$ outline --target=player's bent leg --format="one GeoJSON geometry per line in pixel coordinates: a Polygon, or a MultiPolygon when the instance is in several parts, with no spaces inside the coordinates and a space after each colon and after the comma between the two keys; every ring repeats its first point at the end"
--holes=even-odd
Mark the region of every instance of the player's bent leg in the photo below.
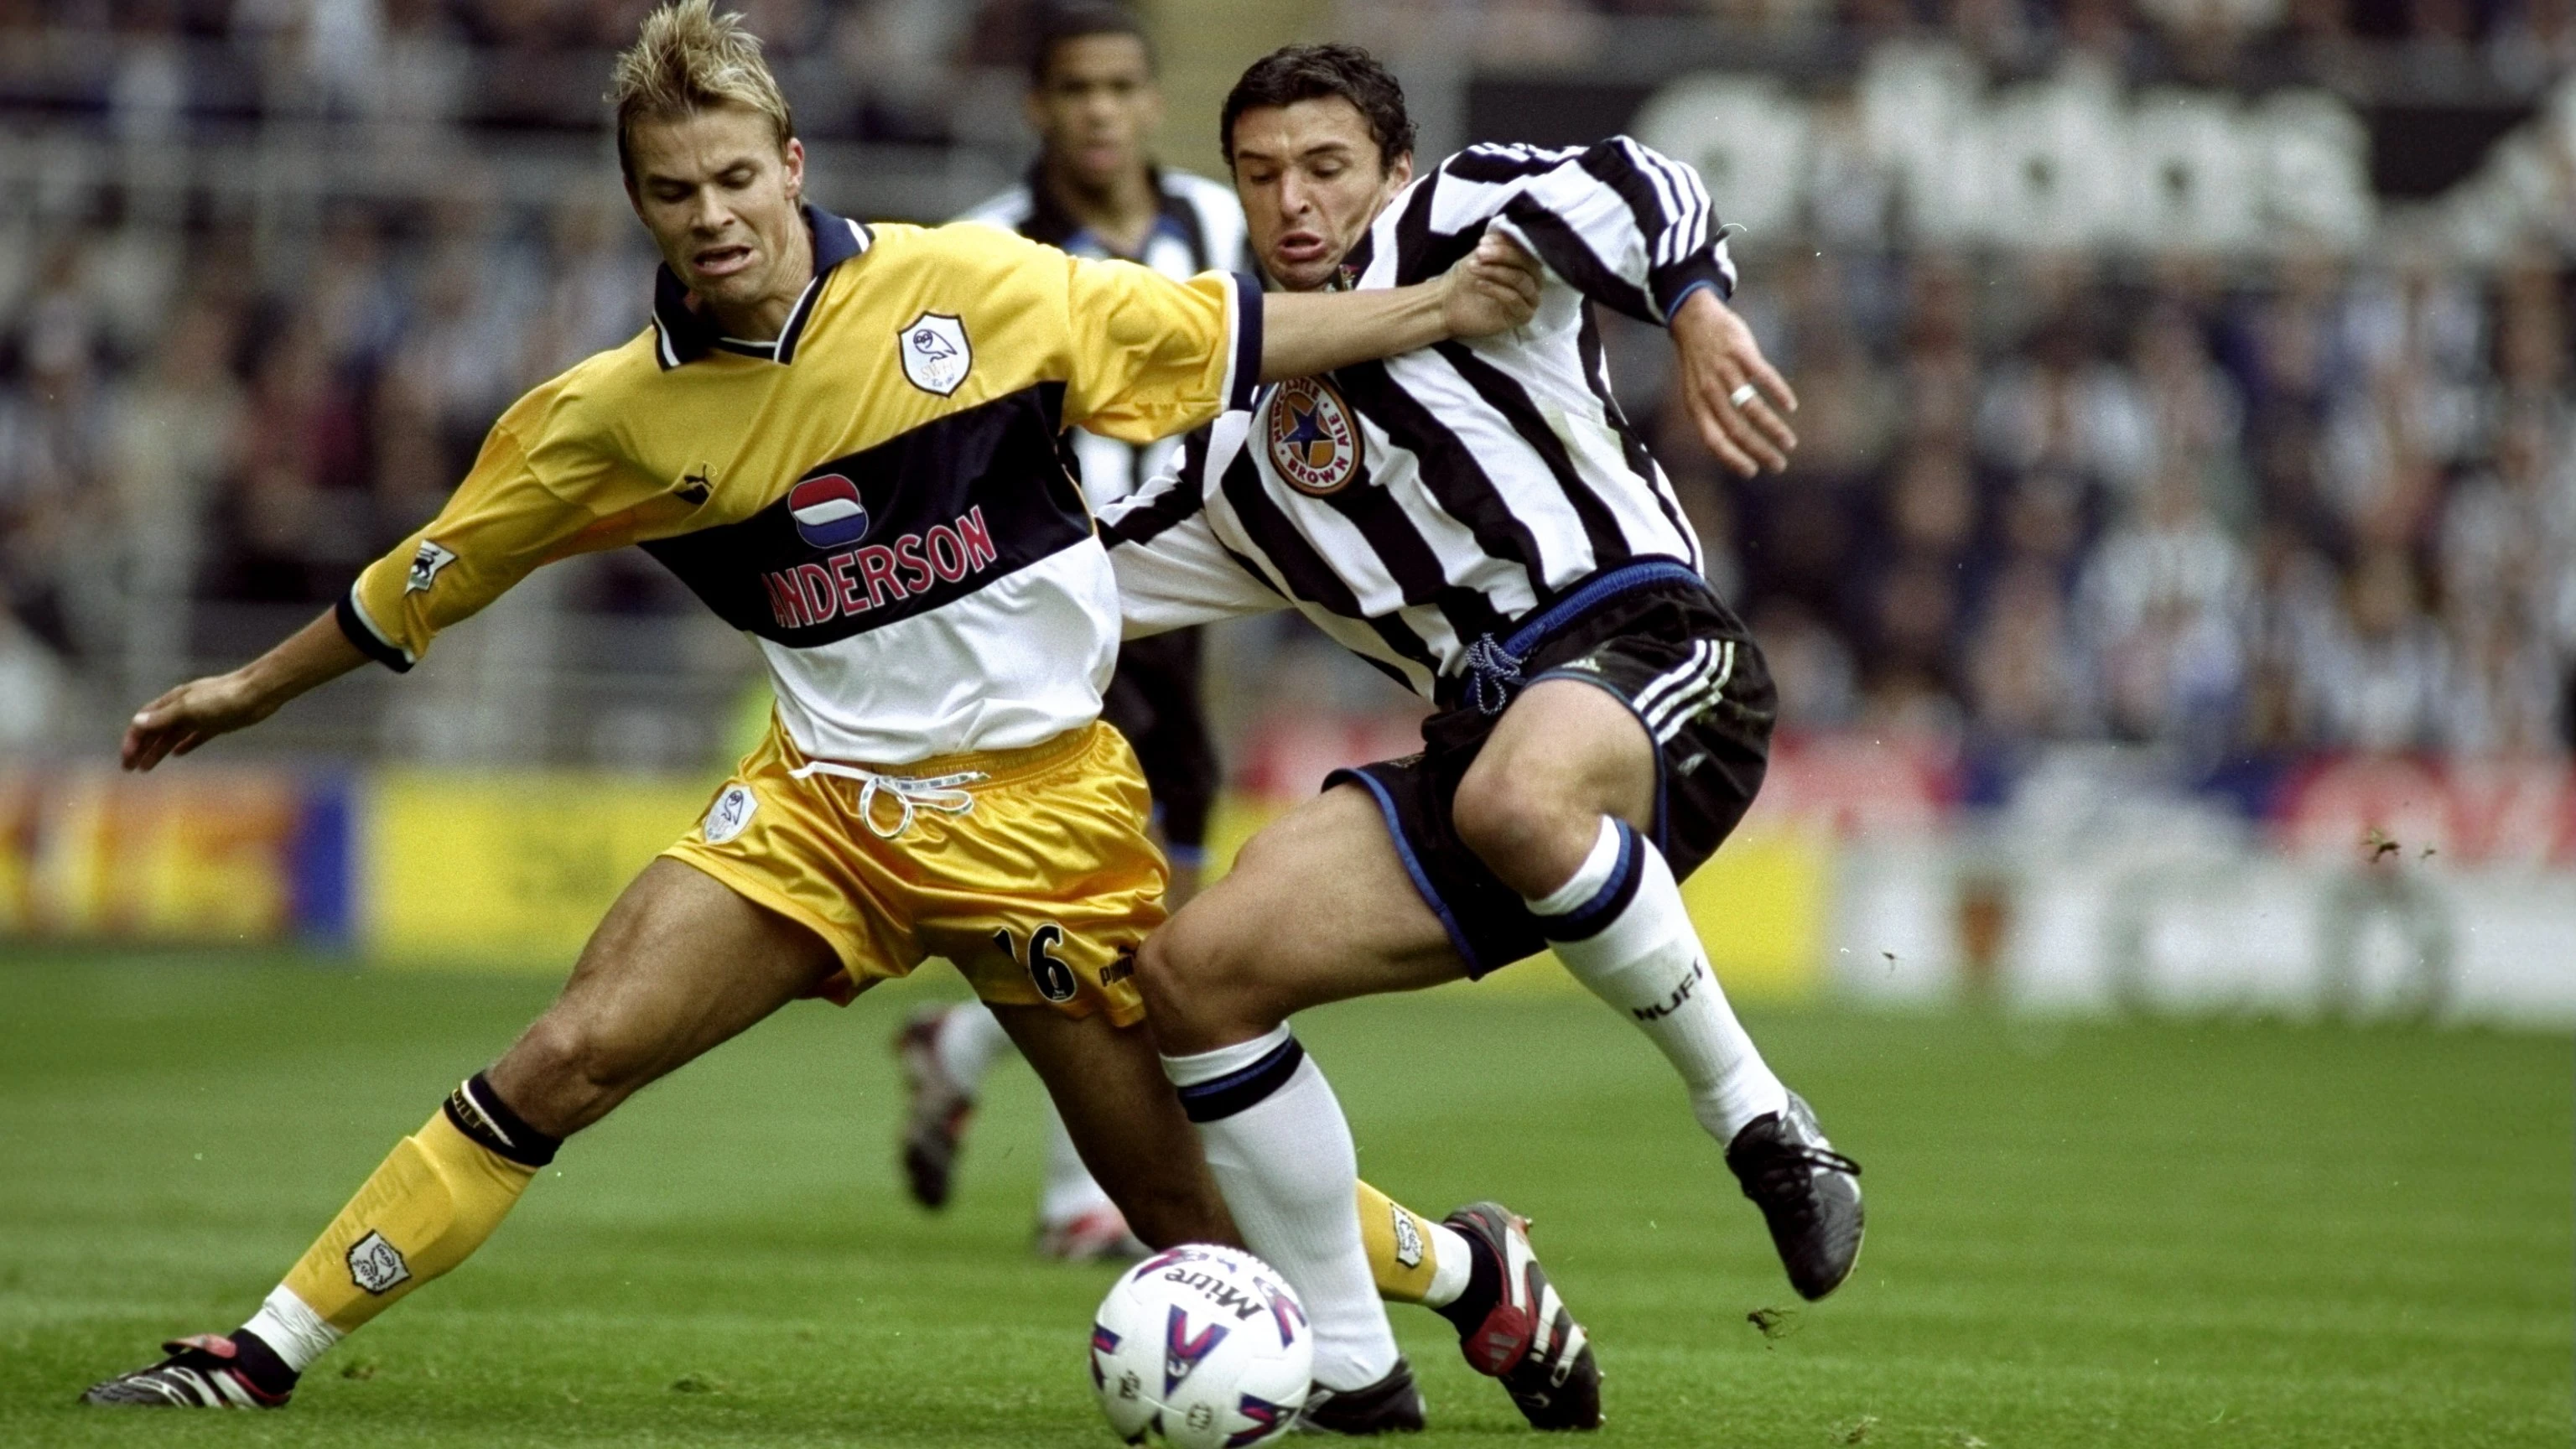
{"type": "Polygon", "coordinates": [[[531,1124],[560,1138],[590,1125],[639,1089],[764,1018],[841,967],[836,955],[812,930],[760,906],[691,866],[664,857],[651,863],[626,890],[591,937],[561,997],[508,1050],[489,1072],[496,1090],[531,1124]]]}
{"type": "Polygon", "coordinates": [[[1451,813],[1459,837],[1501,881],[1525,897],[1546,895],[1572,876],[1590,850],[1604,815],[1617,816],[1639,829],[1652,829],[1657,770],[1653,743],[1622,699],[1592,684],[1560,679],[1540,681],[1521,694],[1505,712],[1457,787],[1451,813]]]}
{"type": "Polygon", "coordinates": [[[1804,1103],[1786,1090],[1741,1026],[1706,960],[1671,869],[1645,832],[1655,827],[1656,746],[1625,699],[1591,683],[1559,678],[1535,683],[1510,706],[1457,788],[1452,817],[1461,839],[1525,902],[1569,972],[1653,1039],[1686,1083],[1695,1117],[1722,1148],[1747,1197],[1759,1206],[1793,1285],[1804,1297],[1820,1298],[1846,1279],[1857,1259],[1864,1227],[1856,1164],[1830,1147],[1804,1103]]]}
{"type": "Polygon", "coordinates": [[[1436,918],[1412,888],[1373,804],[1355,788],[1334,790],[1281,818],[1247,845],[1227,878],[1192,901],[1144,945],[1138,971],[1165,1064],[1249,1247],[1287,1275],[1305,1302],[1315,1334],[1318,1393],[1305,1417],[1316,1429],[1376,1434],[1420,1427],[1421,1401],[1387,1324],[1353,1204],[1357,1189],[1356,1150],[1330,1085],[1282,1023],[1299,1008],[1374,992],[1418,988],[1457,978],[1463,970],[1436,918]]]}
{"type": "Polygon", "coordinates": [[[993,1011],[1043,1081],[1082,1160],[1145,1243],[1158,1248],[1194,1241],[1238,1246],[1242,1241],[1177,1101],[1158,1064],[1151,1036],[1144,1026],[1115,1027],[1102,1012],[1076,1019],[1048,1007],[1005,1005],[993,1011]]]}
{"type": "Polygon", "coordinates": [[[1147,940],[1138,957],[1138,975],[1157,1040],[1167,1056],[1207,1051],[1263,1037],[1297,1010],[1365,995],[1430,987],[1460,978],[1464,970],[1438,920],[1413,887],[1376,807],[1358,787],[1339,787],[1286,813],[1247,842],[1226,877],[1187,904],[1147,940]]]}
{"type": "Polygon", "coordinates": [[[215,1407],[275,1407],[285,1404],[302,1370],[340,1338],[463,1261],[489,1237],[566,1135],[596,1120],[634,1090],[769,1014],[840,966],[821,939],[678,862],[658,859],[630,885],[586,947],[562,996],[492,1069],[466,1080],[418,1132],[398,1143],[249,1321],[233,1333],[173,1341],[164,1361],[96,1385],[83,1396],[93,1403],[215,1407]]]}

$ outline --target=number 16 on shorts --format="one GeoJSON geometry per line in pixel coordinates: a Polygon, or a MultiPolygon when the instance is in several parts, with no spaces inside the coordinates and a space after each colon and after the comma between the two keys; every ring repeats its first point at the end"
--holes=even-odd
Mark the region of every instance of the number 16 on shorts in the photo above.
{"type": "Polygon", "coordinates": [[[1072,1000],[1079,990],[1079,981],[1073,969],[1054,954],[1054,949],[1065,941],[1065,931],[1055,922],[1046,922],[1031,930],[1024,951],[1007,928],[995,931],[993,939],[1004,954],[1023,965],[1040,994],[1049,1002],[1060,1003],[1072,1000]]]}

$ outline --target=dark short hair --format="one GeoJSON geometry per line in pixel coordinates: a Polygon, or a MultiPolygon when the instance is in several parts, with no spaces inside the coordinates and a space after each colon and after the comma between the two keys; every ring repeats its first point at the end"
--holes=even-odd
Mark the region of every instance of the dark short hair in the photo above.
{"type": "Polygon", "coordinates": [[[1247,69],[1226,98],[1221,117],[1221,148],[1229,168],[1234,162],[1234,131],[1238,117],[1247,110],[1287,106],[1303,100],[1338,97],[1347,101],[1363,116],[1379,149],[1382,169],[1414,149],[1416,134],[1398,80],[1366,50],[1353,44],[1295,44],[1272,52],[1247,69]]]}
{"type": "Polygon", "coordinates": [[[1157,66],[1152,40],[1137,17],[1122,6],[1101,0],[1071,0],[1071,2],[1042,5],[1028,57],[1028,73],[1032,86],[1044,86],[1057,49],[1067,42],[1098,35],[1123,35],[1135,38],[1144,49],[1149,72],[1157,66]]]}

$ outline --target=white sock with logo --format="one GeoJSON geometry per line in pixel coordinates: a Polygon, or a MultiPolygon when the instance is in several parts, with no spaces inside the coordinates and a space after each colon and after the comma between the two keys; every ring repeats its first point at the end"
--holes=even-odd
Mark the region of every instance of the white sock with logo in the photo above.
{"type": "Polygon", "coordinates": [[[1657,850],[1623,821],[1605,815],[1595,846],[1571,879],[1547,896],[1527,900],[1558,956],[1580,982],[1648,1035],[1677,1069],[1689,1091],[1694,1115],[1722,1148],[1753,1119],[1786,1109],[1787,1094],[1741,1026],[1709,967],[1669,867],[1657,850]]]}
{"type": "Polygon", "coordinates": [[[1358,1180],[1355,1145],[1335,1094],[1284,1024],[1265,1037],[1210,1052],[1162,1060],[1198,1130],[1210,1168],[1249,1248],[1287,1277],[1302,1301],[1315,1337],[1314,1380],[1327,1388],[1351,1390],[1369,1386],[1390,1372],[1400,1355],[1378,1293],[1354,1205],[1358,1180]]]}

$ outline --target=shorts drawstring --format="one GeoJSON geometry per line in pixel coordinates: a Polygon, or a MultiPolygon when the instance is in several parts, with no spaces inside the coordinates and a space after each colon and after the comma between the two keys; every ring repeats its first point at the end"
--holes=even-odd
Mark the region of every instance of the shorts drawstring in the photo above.
{"type": "Polygon", "coordinates": [[[1468,700],[1483,714],[1489,716],[1499,714],[1509,705],[1523,683],[1522,668],[1526,660],[1487,633],[1468,647],[1464,661],[1468,672],[1466,690],[1468,700]]]}
{"type": "Polygon", "coordinates": [[[862,782],[855,812],[871,832],[881,839],[891,840],[903,834],[914,822],[917,808],[930,809],[957,816],[971,814],[975,797],[960,787],[990,778],[983,771],[965,771],[929,778],[888,775],[829,761],[814,761],[790,771],[790,777],[803,780],[820,774],[862,782]],[[893,796],[901,805],[901,816],[891,831],[879,827],[872,809],[880,791],[893,796]]]}

